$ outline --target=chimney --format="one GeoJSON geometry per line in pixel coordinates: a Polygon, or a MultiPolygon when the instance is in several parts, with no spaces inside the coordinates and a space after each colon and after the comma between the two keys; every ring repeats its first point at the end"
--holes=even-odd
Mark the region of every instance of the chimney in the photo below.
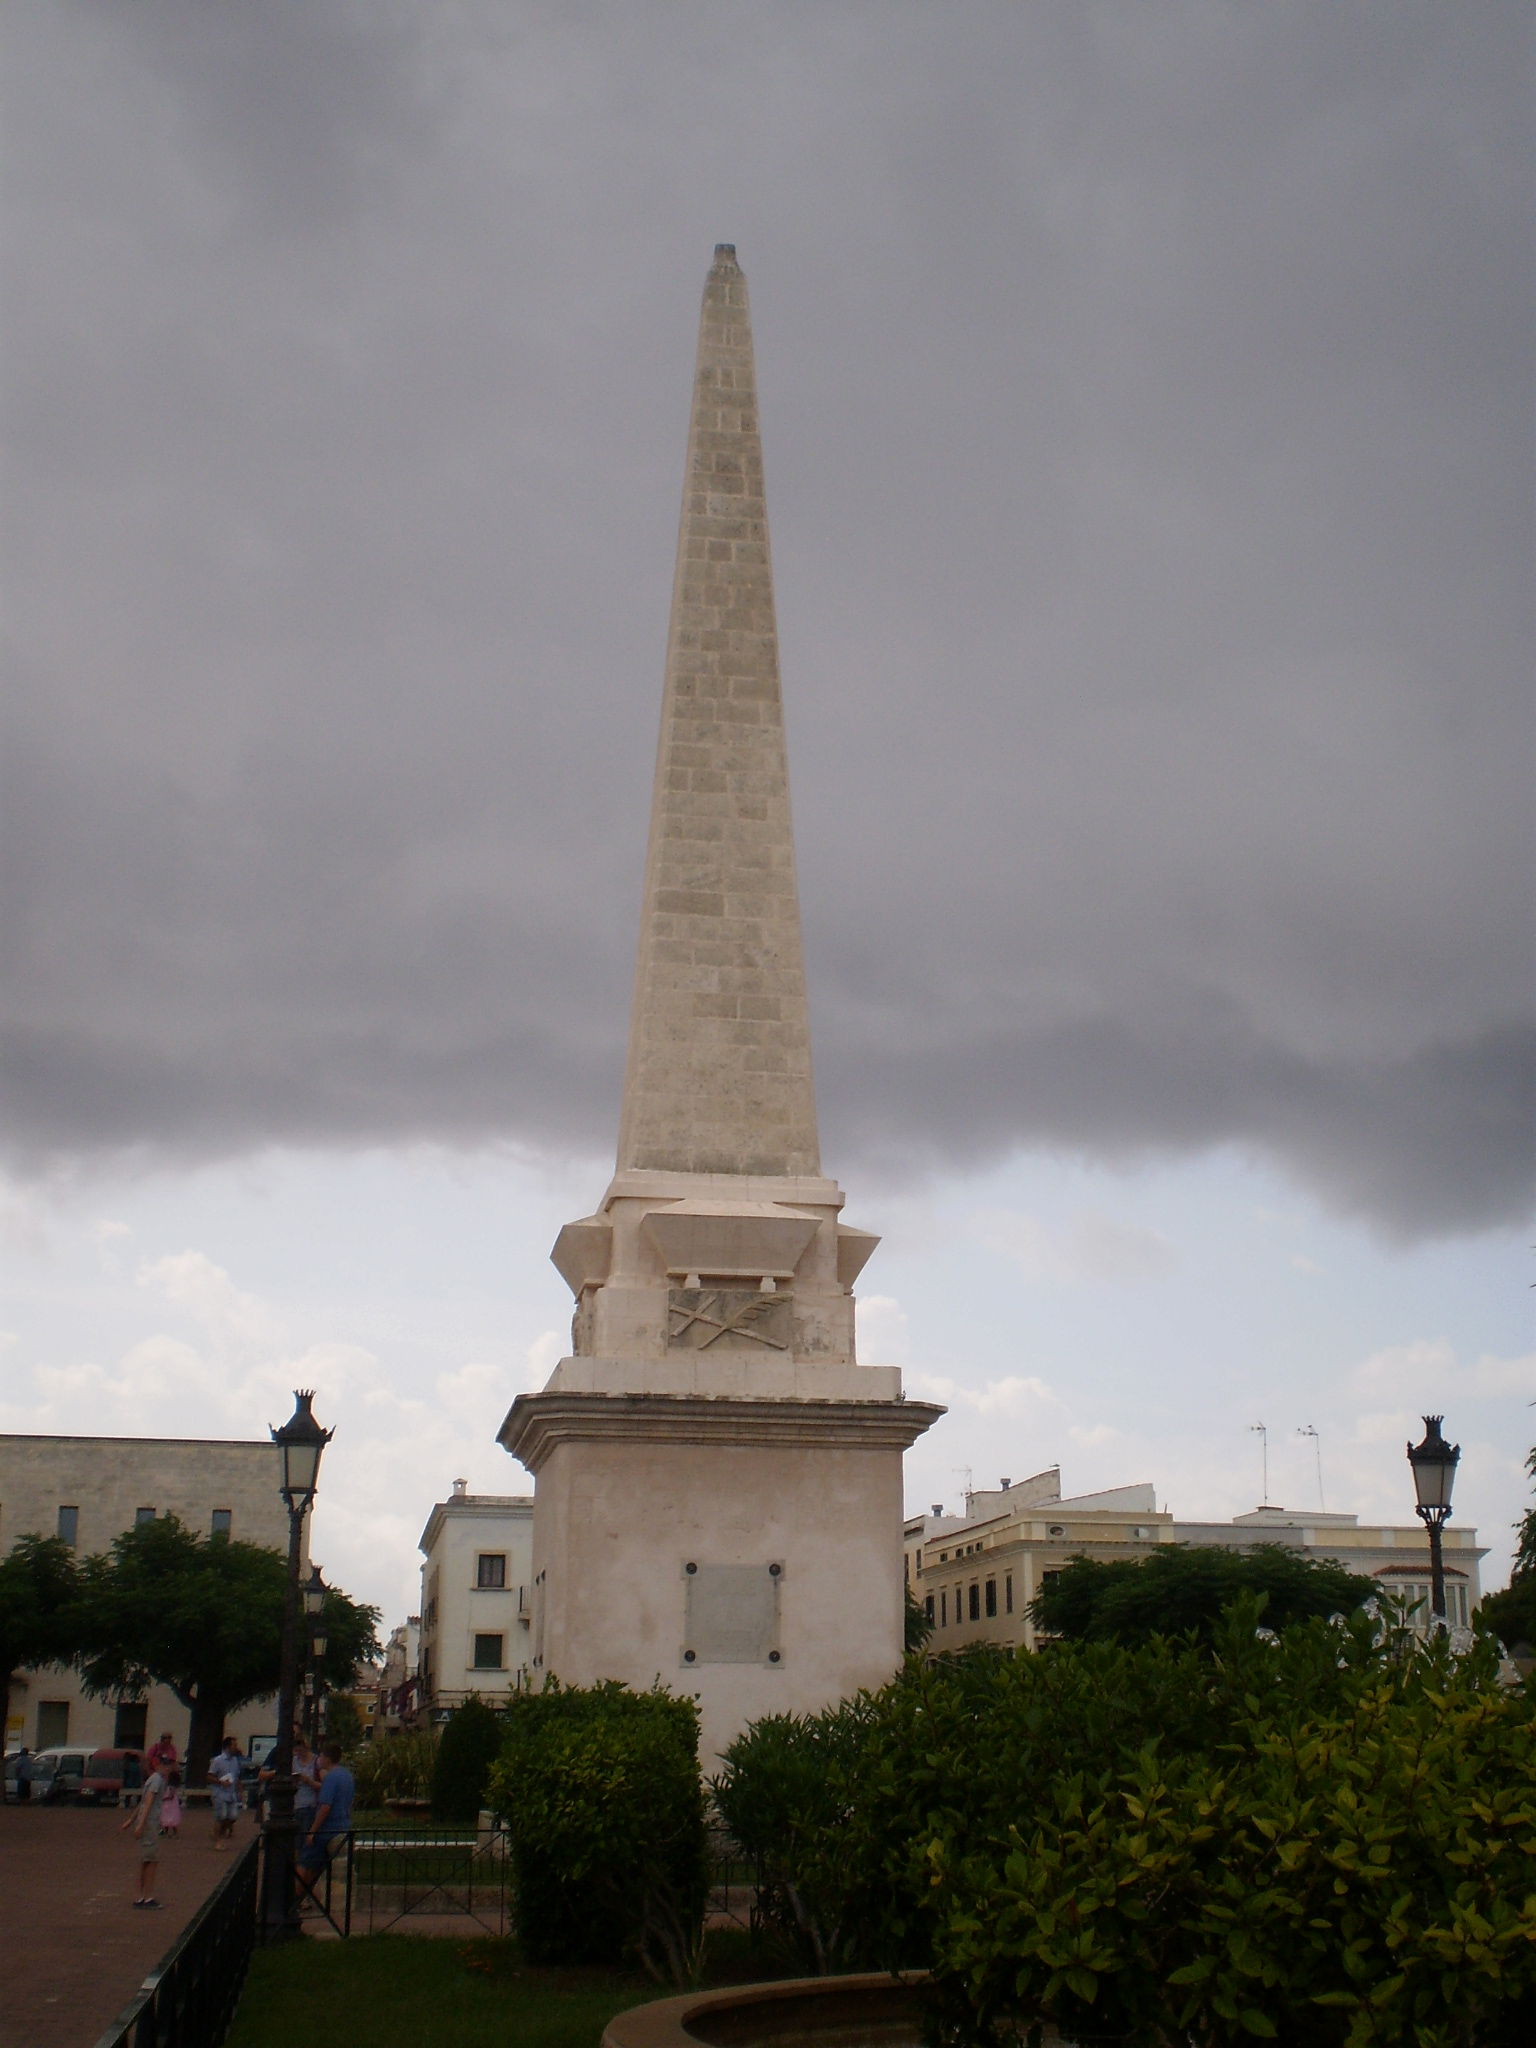
{"type": "Polygon", "coordinates": [[[942,1503],[934,1503],[931,1507],[931,1513],[934,1518],[942,1518],[943,1514],[942,1503]]]}
{"type": "Polygon", "coordinates": [[[1000,1479],[1000,1490],[1005,1491],[1009,1490],[1011,1483],[1011,1479],[1005,1476],[1000,1479]]]}
{"type": "Polygon", "coordinates": [[[454,1499],[461,1499],[467,1496],[467,1480],[463,1478],[455,1478],[452,1482],[452,1494],[454,1499]]]}

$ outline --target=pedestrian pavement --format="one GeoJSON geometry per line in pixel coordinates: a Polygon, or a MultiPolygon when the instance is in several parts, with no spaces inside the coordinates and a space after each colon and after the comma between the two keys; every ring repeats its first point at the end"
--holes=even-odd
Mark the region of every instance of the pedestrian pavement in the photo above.
{"type": "MultiPolygon", "coordinates": [[[[90,2048],[174,1942],[229,1866],[232,1854],[213,1848],[213,1821],[206,1809],[190,1808],[178,1838],[162,1837],[157,1889],[164,1910],[143,1912],[132,1907],[138,1872],[138,1842],[121,1828],[128,1815],[115,1809],[6,1805],[0,1808],[0,1928],[4,1928],[4,1952],[0,1967],[0,2048],[90,2048]]],[[[252,1819],[244,1813],[236,1826],[234,1848],[243,1848],[252,1837],[252,1819]]]]}

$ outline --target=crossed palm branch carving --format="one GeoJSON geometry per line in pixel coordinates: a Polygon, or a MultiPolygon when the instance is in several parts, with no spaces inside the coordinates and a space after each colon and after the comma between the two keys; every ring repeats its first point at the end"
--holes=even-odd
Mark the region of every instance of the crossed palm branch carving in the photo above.
{"type": "Polygon", "coordinates": [[[753,1325],[760,1319],[787,1306],[783,1296],[750,1295],[733,1308],[726,1294],[719,1292],[702,1293],[697,1307],[691,1307],[673,1297],[669,1310],[675,1321],[669,1333],[669,1342],[680,1343],[695,1327],[708,1332],[691,1348],[706,1349],[726,1335],[737,1335],[771,1348],[788,1351],[790,1344],[753,1325]]]}

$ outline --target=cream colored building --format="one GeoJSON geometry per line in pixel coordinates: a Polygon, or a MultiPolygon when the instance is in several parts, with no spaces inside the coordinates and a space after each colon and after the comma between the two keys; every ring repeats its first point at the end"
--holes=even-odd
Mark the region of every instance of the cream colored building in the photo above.
{"type": "Polygon", "coordinates": [[[422,1609],[419,1624],[419,1711],[440,1718],[474,1692],[491,1704],[526,1685],[530,1663],[530,1583],[534,1502],[531,1496],[470,1495],[464,1480],[455,1480],[450,1498],[434,1506],[422,1534],[422,1609]]]}
{"type": "MultiPolygon", "coordinates": [[[[0,1434],[0,1555],[26,1534],[61,1537],[82,1557],[107,1551],[115,1537],[141,1521],[173,1513],[195,1534],[222,1534],[287,1552],[288,1516],[279,1491],[279,1455],[270,1441],[114,1438],[0,1434]]],[[[99,1700],[86,1695],[74,1673],[59,1666],[20,1672],[13,1678],[5,1737],[7,1749],[23,1742],[36,1750],[65,1742],[134,1747],[169,1728],[180,1749],[186,1746],[190,1714],[167,1688],[156,1686],[137,1699],[99,1700]]],[[[228,1732],[245,1735],[273,1731],[276,1702],[267,1699],[242,1708],[228,1732]]]]}
{"type": "Polygon", "coordinates": [[[576,1301],[571,1349],[543,1390],[513,1403],[499,1441],[535,1475],[532,1665],[575,1684],[616,1678],[643,1689],[658,1681],[698,1698],[705,1764],[750,1721],[771,1712],[809,1712],[890,1676],[902,1657],[901,1454],[943,1411],[903,1399],[899,1372],[856,1363],[853,1286],[878,1239],[842,1221],[843,1190],[820,1169],[747,285],[730,246],[719,246],[702,306],[616,1172],[596,1211],[563,1229],[552,1254],[576,1301]]]}
{"type": "MultiPolygon", "coordinates": [[[[1394,1597],[1420,1603],[1415,1619],[1420,1627],[1428,1626],[1429,1552],[1422,1525],[1361,1525],[1354,1514],[1302,1514],[1267,1505],[1225,1523],[1183,1522],[1156,1506],[1155,1489],[1147,1482],[1077,1497],[1062,1497],[1059,1468],[1053,1467],[1022,1481],[967,1494],[965,1515],[946,1516],[937,1508],[904,1524],[906,1581],[932,1624],[931,1651],[940,1652],[979,1642],[1034,1648],[1037,1633],[1026,1611],[1047,1578],[1078,1556],[1105,1563],[1147,1555],[1158,1545],[1177,1544],[1247,1549],[1270,1543],[1310,1558],[1334,1560],[1362,1576],[1374,1577],[1394,1597]]],[[[1480,1596],[1479,1564],[1487,1550],[1478,1546],[1475,1529],[1451,1521],[1443,1532],[1448,1621],[1465,1625],[1480,1596]]]]}
{"type": "Polygon", "coordinates": [[[383,1652],[378,1699],[377,1729],[379,1733],[391,1734],[415,1723],[419,1701],[421,1615],[411,1615],[392,1629],[383,1652]]]}

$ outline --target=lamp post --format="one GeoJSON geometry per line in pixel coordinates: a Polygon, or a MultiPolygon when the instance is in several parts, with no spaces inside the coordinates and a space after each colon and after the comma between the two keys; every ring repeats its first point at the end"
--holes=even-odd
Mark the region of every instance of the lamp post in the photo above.
{"type": "Polygon", "coordinates": [[[295,1833],[292,1737],[298,1685],[300,1582],[304,1519],[315,1498],[321,1453],[334,1432],[323,1429],[310,1411],[314,1392],[295,1390],[295,1413],[282,1428],[270,1430],[281,1457],[281,1492],[289,1517],[289,1543],[281,1652],[277,1737],[264,1833],[262,1889],[262,1936],[267,1943],[282,1940],[296,1931],[294,1888],[295,1833]]]}
{"type": "Polygon", "coordinates": [[[1446,1619],[1445,1587],[1442,1548],[1442,1528],[1451,1513],[1451,1495],[1461,1447],[1447,1443],[1441,1432],[1442,1416],[1424,1416],[1426,1436],[1420,1445],[1407,1445],[1407,1455],[1412,1468],[1417,1497],[1416,1512],[1427,1528],[1430,1549],[1432,1620],[1444,1624],[1446,1619]]]}
{"type": "Polygon", "coordinates": [[[310,1708],[308,1732],[312,1746],[318,1742],[322,1682],[321,1669],[328,1645],[328,1633],[324,1615],[324,1602],[327,1589],[319,1566],[315,1564],[303,1589],[303,1602],[309,1633],[308,1690],[310,1708]]]}

